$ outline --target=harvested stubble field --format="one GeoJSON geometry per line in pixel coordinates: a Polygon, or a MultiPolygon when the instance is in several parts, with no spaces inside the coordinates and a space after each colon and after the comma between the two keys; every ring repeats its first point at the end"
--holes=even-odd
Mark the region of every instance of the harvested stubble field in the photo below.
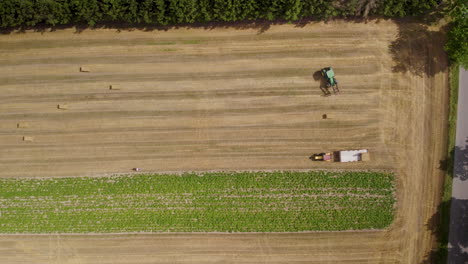
{"type": "Polygon", "coordinates": [[[0,220],[0,233],[44,233],[161,232],[286,232],[309,231],[331,231],[365,229],[381,229],[387,227],[393,221],[394,201],[393,175],[386,173],[360,172],[261,172],[146,175],[83,178],[79,177],[48,179],[0,179],[0,202],[2,206],[0,220]]]}
{"type": "Polygon", "coordinates": [[[14,33],[0,37],[0,177],[35,177],[90,176],[129,172],[135,166],[150,172],[224,170],[384,169],[394,171],[396,176],[396,218],[388,229],[378,231],[266,234],[43,235],[0,235],[0,263],[340,263],[421,263],[428,258],[433,242],[433,227],[441,183],[440,161],[444,159],[447,92],[446,58],[443,52],[441,34],[419,34],[420,26],[412,23],[384,21],[361,23],[335,21],[327,23],[312,23],[304,26],[284,25],[256,28],[185,28],[166,30],[127,30],[105,29],[77,31],[70,29],[42,32],[14,33]],[[368,148],[372,156],[372,162],[348,164],[311,162],[307,157],[316,151],[368,148]],[[339,96],[323,97],[313,73],[326,65],[334,67],[342,92],[339,96]],[[91,72],[78,72],[81,66],[89,68],[91,72]],[[33,137],[33,142],[22,141],[24,136],[33,137]],[[58,104],[67,105],[68,110],[57,109],[58,104]],[[119,86],[121,90],[110,90],[109,85],[119,86]]]}

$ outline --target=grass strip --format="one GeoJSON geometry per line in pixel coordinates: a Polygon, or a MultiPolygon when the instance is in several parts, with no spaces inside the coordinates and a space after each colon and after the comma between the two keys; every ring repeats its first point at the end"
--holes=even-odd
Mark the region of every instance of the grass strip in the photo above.
{"type": "Polygon", "coordinates": [[[136,232],[272,232],[327,231],[370,229],[383,229],[393,222],[395,198],[394,175],[390,173],[376,172],[326,172],[322,171],[294,172],[235,172],[186,173],[181,175],[161,174],[143,174],[131,176],[117,176],[93,178],[86,177],[35,179],[0,179],[0,233],[91,233],[136,232]]]}

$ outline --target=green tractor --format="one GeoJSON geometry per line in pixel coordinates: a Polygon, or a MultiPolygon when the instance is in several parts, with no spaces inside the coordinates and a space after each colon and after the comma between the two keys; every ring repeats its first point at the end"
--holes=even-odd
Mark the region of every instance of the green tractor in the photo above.
{"type": "Polygon", "coordinates": [[[325,78],[327,87],[326,88],[332,87],[334,94],[339,94],[338,83],[338,81],[334,78],[335,74],[332,67],[328,67],[321,69],[322,76],[325,78]]]}

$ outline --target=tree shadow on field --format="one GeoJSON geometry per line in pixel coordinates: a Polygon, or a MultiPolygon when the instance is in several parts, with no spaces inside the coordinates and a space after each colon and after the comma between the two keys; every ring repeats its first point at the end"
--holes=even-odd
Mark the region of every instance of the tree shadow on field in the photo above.
{"type": "Polygon", "coordinates": [[[408,72],[420,76],[426,75],[431,76],[446,70],[448,66],[447,58],[443,48],[445,42],[447,27],[442,27],[437,31],[430,30],[428,25],[423,22],[410,19],[393,19],[398,27],[398,32],[396,40],[391,43],[389,48],[394,64],[392,68],[393,72],[405,73],[408,72]]]}
{"type": "Polygon", "coordinates": [[[453,177],[454,160],[454,156],[455,148],[449,152],[449,153],[446,159],[442,160],[439,161],[439,169],[445,172],[452,177],[453,177]]]}
{"type": "MultiPolygon", "coordinates": [[[[137,30],[149,32],[156,31],[167,31],[173,29],[187,28],[188,29],[199,29],[210,30],[223,28],[226,29],[235,29],[239,30],[248,29],[253,29],[257,30],[257,34],[261,34],[269,30],[272,26],[290,24],[297,28],[301,28],[313,23],[324,22],[326,23],[334,19],[326,19],[318,17],[307,17],[294,21],[290,21],[282,19],[269,20],[263,19],[236,21],[231,21],[227,22],[223,21],[196,22],[190,23],[178,23],[165,25],[145,23],[129,23],[113,21],[107,21],[99,22],[94,25],[90,25],[86,23],[82,22],[52,26],[47,24],[38,24],[34,26],[23,26],[4,28],[0,28],[0,34],[22,33],[29,31],[39,32],[43,33],[66,29],[75,29],[75,33],[79,34],[86,30],[101,29],[114,29],[118,32],[125,31],[135,31],[137,30]]],[[[337,19],[343,20],[349,23],[364,23],[370,20],[359,17],[346,17],[337,19]]]]}
{"type": "MultiPolygon", "coordinates": [[[[426,226],[438,239],[439,247],[432,251],[427,255],[422,263],[426,264],[433,263],[468,263],[468,199],[460,199],[453,196],[450,200],[444,201],[439,205],[435,214],[431,217],[426,226]]],[[[445,170],[450,177],[462,181],[468,181],[468,137],[465,141],[464,146],[458,146],[454,147],[446,161],[440,161],[444,165],[439,168],[445,170]]]]}
{"type": "Polygon", "coordinates": [[[456,178],[462,181],[468,180],[468,138],[466,138],[464,147],[455,146],[450,152],[446,160],[441,160],[439,164],[439,169],[444,171],[453,178],[456,178]]]}
{"type": "Polygon", "coordinates": [[[442,245],[427,254],[421,264],[446,263],[468,263],[468,252],[463,248],[468,248],[468,200],[451,198],[451,200],[442,202],[438,207],[437,212],[431,217],[426,225],[429,231],[438,238],[438,243],[442,245]]]}
{"type": "Polygon", "coordinates": [[[0,29],[0,34],[23,33],[27,31],[41,32],[43,33],[66,29],[75,29],[75,33],[79,34],[86,30],[101,29],[114,29],[118,32],[125,31],[135,31],[137,30],[149,32],[156,31],[167,31],[173,29],[187,28],[190,29],[199,29],[210,30],[223,28],[226,29],[236,29],[240,30],[245,29],[257,29],[257,34],[261,34],[269,30],[271,26],[276,25],[292,24],[298,27],[302,27],[309,23],[320,21],[316,19],[305,19],[294,22],[279,19],[273,20],[267,20],[259,19],[257,20],[236,21],[228,22],[215,21],[207,22],[181,23],[175,24],[163,25],[140,23],[128,23],[111,21],[105,22],[99,22],[92,26],[85,23],[76,23],[52,26],[45,24],[39,24],[31,27],[27,26],[4,28],[0,29]]]}

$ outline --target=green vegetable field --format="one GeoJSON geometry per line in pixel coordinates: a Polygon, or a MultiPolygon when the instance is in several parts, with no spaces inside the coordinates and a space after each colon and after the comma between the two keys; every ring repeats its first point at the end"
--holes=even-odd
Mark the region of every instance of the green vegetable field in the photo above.
{"type": "Polygon", "coordinates": [[[360,229],[380,229],[389,226],[393,220],[394,208],[394,175],[390,173],[372,172],[334,172],[311,171],[307,172],[251,172],[229,173],[225,172],[213,173],[170,175],[143,174],[131,176],[118,176],[94,178],[0,179],[0,233],[48,233],[167,232],[272,232],[321,231],[360,229]]]}

